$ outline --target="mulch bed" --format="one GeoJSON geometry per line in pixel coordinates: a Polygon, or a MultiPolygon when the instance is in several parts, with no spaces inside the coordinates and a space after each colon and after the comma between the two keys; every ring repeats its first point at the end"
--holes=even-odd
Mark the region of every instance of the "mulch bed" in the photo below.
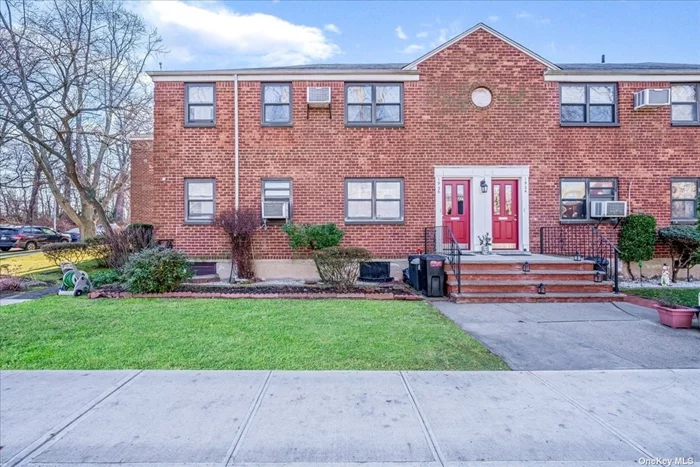
{"type": "Polygon", "coordinates": [[[343,298],[356,299],[389,300],[421,300],[422,298],[407,287],[399,284],[388,284],[388,285],[346,288],[322,285],[314,286],[271,285],[219,286],[193,285],[184,285],[172,292],[160,294],[132,294],[117,286],[107,286],[89,294],[89,298],[223,298],[230,299],[253,298],[267,299],[272,298],[311,299],[343,298]]]}

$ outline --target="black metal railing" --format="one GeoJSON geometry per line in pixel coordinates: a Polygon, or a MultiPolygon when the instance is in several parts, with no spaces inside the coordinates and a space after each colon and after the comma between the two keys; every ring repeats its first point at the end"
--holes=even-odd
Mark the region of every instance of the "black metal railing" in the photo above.
{"type": "Polygon", "coordinates": [[[558,256],[574,256],[578,253],[584,260],[596,262],[596,270],[605,274],[605,280],[613,280],[614,293],[619,293],[619,262],[620,252],[618,248],[606,238],[595,226],[587,225],[559,225],[561,226],[542,227],[540,231],[540,253],[558,256]]]}
{"type": "Polygon", "coordinates": [[[427,254],[436,254],[445,256],[447,261],[451,266],[457,281],[457,291],[461,294],[461,259],[462,251],[459,246],[450,227],[448,226],[439,226],[437,227],[429,227],[424,229],[424,252],[427,254]]]}

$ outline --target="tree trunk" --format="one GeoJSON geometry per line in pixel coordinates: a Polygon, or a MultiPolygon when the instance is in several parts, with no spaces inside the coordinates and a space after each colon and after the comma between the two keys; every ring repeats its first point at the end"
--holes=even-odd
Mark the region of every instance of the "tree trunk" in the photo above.
{"type": "Polygon", "coordinates": [[[629,262],[624,263],[626,264],[627,271],[633,281],[636,280],[636,279],[632,270],[631,266],[631,262],[627,261],[629,262]]]}
{"type": "Polygon", "coordinates": [[[35,164],[34,174],[32,182],[32,187],[26,213],[24,222],[29,225],[34,224],[34,220],[37,214],[37,208],[39,191],[41,183],[41,169],[35,164]]]}

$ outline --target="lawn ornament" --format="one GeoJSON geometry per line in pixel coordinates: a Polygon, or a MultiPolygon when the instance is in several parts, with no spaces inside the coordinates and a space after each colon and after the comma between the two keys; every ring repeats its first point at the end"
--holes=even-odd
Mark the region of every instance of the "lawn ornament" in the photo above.
{"type": "Polygon", "coordinates": [[[89,293],[93,289],[87,273],[77,268],[74,263],[68,262],[59,264],[62,272],[63,272],[63,278],[61,286],[58,292],[58,295],[65,295],[80,296],[89,293]]]}
{"type": "Polygon", "coordinates": [[[660,285],[663,286],[670,286],[670,275],[669,268],[667,264],[663,264],[660,285]]]}

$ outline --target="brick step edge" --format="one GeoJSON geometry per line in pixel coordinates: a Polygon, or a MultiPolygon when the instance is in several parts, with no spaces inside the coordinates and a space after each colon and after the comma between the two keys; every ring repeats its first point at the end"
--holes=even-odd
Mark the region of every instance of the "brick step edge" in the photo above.
{"type": "Polygon", "coordinates": [[[542,295],[535,293],[463,293],[461,294],[453,293],[449,295],[450,301],[458,303],[526,303],[531,302],[535,303],[550,302],[601,302],[626,301],[626,297],[624,294],[604,293],[549,293],[542,295]]]}
{"type": "Polygon", "coordinates": [[[384,293],[369,294],[351,293],[344,294],[342,293],[326,293],[306,294],[302,293],[288,294],[240,294],[185,292],[174,292],[158,294],[134,294],[127,292],[111,292],[95,291],[88,294],[88,299],[109,298],[204,298],[210,299],[212,298],[223,299],[354,299],[379,300],[419,301],[425,299],[420,295],[384,293]]]}

